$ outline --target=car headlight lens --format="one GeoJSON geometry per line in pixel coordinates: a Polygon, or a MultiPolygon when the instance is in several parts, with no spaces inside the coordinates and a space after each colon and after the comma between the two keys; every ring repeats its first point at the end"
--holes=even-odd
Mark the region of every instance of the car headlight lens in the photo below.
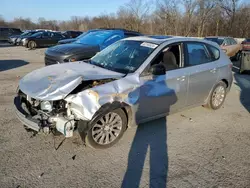
{"type": "Polygon", "coordinates": [[[76,62],[78,60],[75,58],[68,58],[63,61],[65,62],[76,62]]]}
{"type": "Polygon", "coordinates": [[[44,101],[40,103],[40,106],[41,110],[49,112],[53,111],[52,110],[52,103],[49,101],[44,101]]]}

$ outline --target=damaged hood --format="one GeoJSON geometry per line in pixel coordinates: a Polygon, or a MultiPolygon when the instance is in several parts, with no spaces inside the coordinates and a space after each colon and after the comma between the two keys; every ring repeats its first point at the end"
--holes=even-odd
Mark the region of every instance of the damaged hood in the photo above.
{"type": "Polygon", "coordinates": [[[83,62],[76,62],[72,63],[60,64],[53,65],[39,69],[35,70],[23,77],[20,81],[19,85],[19,89],[24,93],[33,98],[41,100],[59,100],[64,98],[73,90],[83,81],[90,80],[96,80],[112,78],[121,78],[124,74],[119,73],[105,69],[83,62]]]}
{"type": "Polygon", "coordinates": [[[99,46],[95,46],[84,44],[72,43],[68,43],[70,44],[65,44],[59,45],[49,48],[48,47],[47,53],[54,52],[55,52],[67,55],[71,54],[75,54],[82,53],[90,51],[97,52],[101,51],[100,50],[99,46]]]}

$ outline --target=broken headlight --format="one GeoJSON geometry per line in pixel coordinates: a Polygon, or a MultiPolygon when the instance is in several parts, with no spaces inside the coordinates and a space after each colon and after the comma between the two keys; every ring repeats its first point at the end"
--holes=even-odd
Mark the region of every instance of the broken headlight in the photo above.
{"type": "Polygon", "coordinates": [[[40,104],[40,109],[44,111],[51,112],[52,110],[52,102],[48,101],[42,101],[40,104]]]}

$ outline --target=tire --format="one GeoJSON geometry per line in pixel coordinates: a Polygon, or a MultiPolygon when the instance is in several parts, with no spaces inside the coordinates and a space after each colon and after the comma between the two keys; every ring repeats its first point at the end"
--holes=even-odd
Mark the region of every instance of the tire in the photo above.
{"type": "Polygon", "coordinates": [[[212,90],[210,94],[206,105],[205,106],[213,110],[216,110],[220,108],[223,104],[225,100],[226,96],[226,88],[227,88],[225,83],[222,81],[219,82],[219,83],[215,85],[215,86],[212,90]]]}
{"type": "Polygon", "coordinates": [[[35,41],[29,41],[28,44],[28,48],[30,49],[34,49],[38,46],[37,45],[35,41]]]}
{"type": "Polygon", "coordinates": [[[108,112],[100,117],[96,120],[92,122],[91,127],[86,136],[86,145],[96,149],[105,149],[111,147],[119,141],[123,135],[126,130],[127,126],[127,117],[123,110],[121,109],[115,109],[115,110],[108,112]],[[116,122],[117,124],[108,123],[108,125],[106,125],[105,120],[106,122],[106,118],[110,118],[108,120],[112,122],[114,122],[114,120],[118,120],[116,122]],[[111,130],[110,126],[114,127],[111,130]],[[108,134],[108,139],[107,137],[108,134]]]}

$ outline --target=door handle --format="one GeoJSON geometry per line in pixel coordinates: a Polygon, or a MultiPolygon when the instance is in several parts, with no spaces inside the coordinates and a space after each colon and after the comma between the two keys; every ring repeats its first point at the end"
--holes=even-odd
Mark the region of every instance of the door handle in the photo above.
{"type": "Polygon", "coordinates": [[[215,68],[209,71],[212,73],[216,73],[217,69],[215,68]]]}
{"type": "Polygon", "coordinates": [[[187,76],[180,76],[182,77],[178,77],[177,80],[180,81],[185,81],[185,77],[187,76]]]}

